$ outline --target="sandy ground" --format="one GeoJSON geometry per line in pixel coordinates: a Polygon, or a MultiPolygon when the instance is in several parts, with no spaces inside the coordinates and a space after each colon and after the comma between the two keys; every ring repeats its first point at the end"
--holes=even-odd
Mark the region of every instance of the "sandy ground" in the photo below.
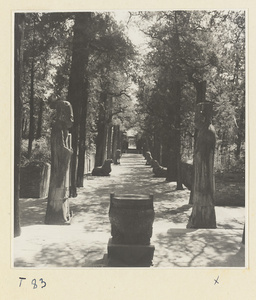
{"type": "Polygon", "coordinates": [[[245,208],[234,206],[219,206],[215,207],[217,223],[217,229],[186,229],[188,218],[191,213],[192,206],[188,204],[190,192],[186,189],[177,192],[175,183],[168,183],[162,178],[153,177],[151,166],[146,166],[143,156],[139,154],[124,154],[121,159],[121,165],[112,165],[111,177],[103,177],[85,176],[84,188],[78,188],[78,197],[70,199],[70,204],[73,215],[72,224],[60,226],[56,225],[45,225],[44,220],[46,209],[47,199],[21,199],[20,202],[22,234],[13,240],[13,261],[15,267],[47,268],[88,267],[103,267],[102,258],[107,252],[107,244],[110,237],[110,224],[108,216],[110,193],[148,194],[152,193],[154,197],[154,203],[155,217],[151,242],[155,247],[153,263],[153,268],[205,267],[245,267],[245,250],[241,242],[245,218],[245,208]]]}

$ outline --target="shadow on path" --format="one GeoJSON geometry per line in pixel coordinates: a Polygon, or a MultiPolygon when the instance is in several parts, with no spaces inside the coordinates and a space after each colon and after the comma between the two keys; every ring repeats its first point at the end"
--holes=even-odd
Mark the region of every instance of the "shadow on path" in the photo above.
{"type": "MultiPolygon", "coordinates": [[[[216,214],[219,229],[213,232],[201,230],[186,231],[186,226],[192,207],[188,204],[190,192],[186,189],[177,192],[175,183],[166,182],[164,178],[154,178],[151,166],[145,166],[145,161],[142,155],[130,154],[124,154],[121,159],[121,165],[112,165],[111,177],[103,177],[85,176],[84,187],[78,189],[78,197],[70,199],[70,206],[74,215],[71,226],[44,225],[44,219],[46,211],[47,199],[21,199],[20,203],[22,232],[20,237],[14,238],[14,258],[16,267],[79,267],[102,266],[102,257],[107,251],[107,244],[110,237],[110,224],[108,215],[110,199],[110,193],[154,194],[155,221],[153,227],[153,235],[151,241],[155,248],[154,267],[215,266],[226,266],[228,260],[227,255],[234,257],[238,253],[244,222],[244,208],[240,207],[220,207],[216,208],[216,214]]],[[[236,264],[240,266],[242,258],[238,255],[236,259],[240,259],[236,264]]],[[[230,266],[235,266],[234,259],[230,266]]]]}

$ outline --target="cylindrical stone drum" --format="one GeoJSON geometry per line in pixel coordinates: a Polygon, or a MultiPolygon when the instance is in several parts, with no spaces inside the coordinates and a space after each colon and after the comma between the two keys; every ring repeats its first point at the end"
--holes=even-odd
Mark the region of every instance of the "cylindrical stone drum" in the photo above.
{"type": "Polygon", "coordinates": [[[115,244],[138,245],[149,245],[152,234],[152,228],[155,215],[153,205],[153,195],[144,195],[126,194],[120,195],[110,194],[110,202],[109,217],[111,225],[111,229],[112,241],[115,244]]]}

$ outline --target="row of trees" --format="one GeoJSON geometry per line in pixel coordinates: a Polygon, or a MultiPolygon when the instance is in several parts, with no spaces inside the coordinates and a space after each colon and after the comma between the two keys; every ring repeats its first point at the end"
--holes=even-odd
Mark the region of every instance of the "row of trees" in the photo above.
{"type": "MultiPolygon", "coordinates": [[[[72,104],[74,113],[74,125],[71,131],[73,154],[72,159],[71,196],[76,197],[76,187],[83,185],[85,150],[95,152],[95,166],[101,165],[105,158],[114,158],[115,150],[122,146],[122,132],[132,127],[136,127],[140,141],[145,150],[150,150],[154,158],[168,168],[167,181],[177,181],[177,188],[182,188],[180,173],[180,160],[192,158],[194,140],[197,134],[194,129],[194,112],[196,103],[208,100],[215,102],[214,124],[217,130],[218,142],[221,149],[229,145],[235,145],[235,154],[238,162],[245,137],[245,13],[237,11],[166,11],[130,13],[129,23],[135,21],[147,40],[147,52],[138,51],[125,33],[125,25],[116,22],[112,13],[81,12],[77,13],[40,13],[16,14],[15,21],[15,184],[17,188],[21,155],[21,164],[34,159],[49,159],[50,155],[49,139],[54,115],[51,108],[52,103],[58,99],[67,100],[72,104]],[[135,86],[137,88],[135,105],[132,96],[135,86]]],[[[16,211],[19,196],[18,187],[15,192],[16,211]]]]}
{"type": "Polygon", "coordinates": [[[177,189],[181,188],[180,163],[181,159],[193,159],[193,146],[197,133],[194,129],[194,115],[196,103],[207,101],[214,102],[215,115],[213,121],[217,131],[218,147],[222,150],[229,145],[234,145],[236,162],[238,162],[244,158],[240,156],[245,139],[245,12],[233,11],[167,11],[163,12],[150,12],[136,14],[136,18],[145,21],[139,23],[148,25],[142,29],[148,40],[149,50],[143,61],[142,71],[138,83],[139,89],[137,111],[141,116],[140,123],[144,125],[141,129],[141,136],[155,159],[168,168],[167,181],[177,181],[177,189]]]}
{"type": "MultiPolygon", "coordinates": [[[[135,59],[136,52],[131,42],[125,34],[122,26],[118,25],[110,13],[80,12],[82,13],[42,13],[16,14],[15,45],[15,51],[21,51],[23,55],[18,57],[20,69],[16,66],[15,71],[17,82],[21,82],[15,98],[17,108],[19,97],[20,105],[16,112],[15,119],[17,123],[14,130],[21,135],[16,135],[15,142],[17,149],[22,147],[22,163],[37,159],[49,159],[50,153],[50,145],[49,140],[51,129],[51,124],[55,117],[51,106],[58,99],[67,100],[72,104],[74,116],[74,124],[71,130],[73,154],[71,165],[71,196],[76,197],[78,186],[83,186],[85,155],[85,151],[91,148],[95,153],[95,166],[101,166],[106,157],[112,158],[116,151],[117,147],[121,148],[121,138],[122,132],[132,117],[132,101],[129,90],[132,82],[132,60],[135,59]],[[42,151],[43,145],[47,145],[44,151],[42,151]],[[37,155],[39,151],[47,153],[37,155]]],[[[15,165],[17,178],[20,165],[20,153],[16,151],[15,156],[17,161],[15,165]]],[[[17,205],[19,196],[17,189],[15,199],[17,205]]]]}

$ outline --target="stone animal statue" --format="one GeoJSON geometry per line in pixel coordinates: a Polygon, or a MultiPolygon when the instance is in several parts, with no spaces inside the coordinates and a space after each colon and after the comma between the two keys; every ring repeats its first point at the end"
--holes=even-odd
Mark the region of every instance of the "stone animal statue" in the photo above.
{"type": "Polygon", "coordinates": [[[152,163],[153,159],[150,152],[148,150],[145,155],[145,157],[147,161],[146,160],[146,165],[151,165],[152,167],[152,163]]]}
{"type": "Polygon", "coordinates": [[[152,160],[152,164],[154,176],[157,177],[166,178],[167,176],[167,168],[160,166],[158,162],[156,161],[158,160],[152,160]]]}
{"type": "Polygon", "coordinates": [[[92,176],[109,176],[109,174],[111,171],[111,163],[113,162],[112,159],[108,159],[106,160],[105,160],[102,166],[96,167],[94,168],[92,172],[92,176]]]}

